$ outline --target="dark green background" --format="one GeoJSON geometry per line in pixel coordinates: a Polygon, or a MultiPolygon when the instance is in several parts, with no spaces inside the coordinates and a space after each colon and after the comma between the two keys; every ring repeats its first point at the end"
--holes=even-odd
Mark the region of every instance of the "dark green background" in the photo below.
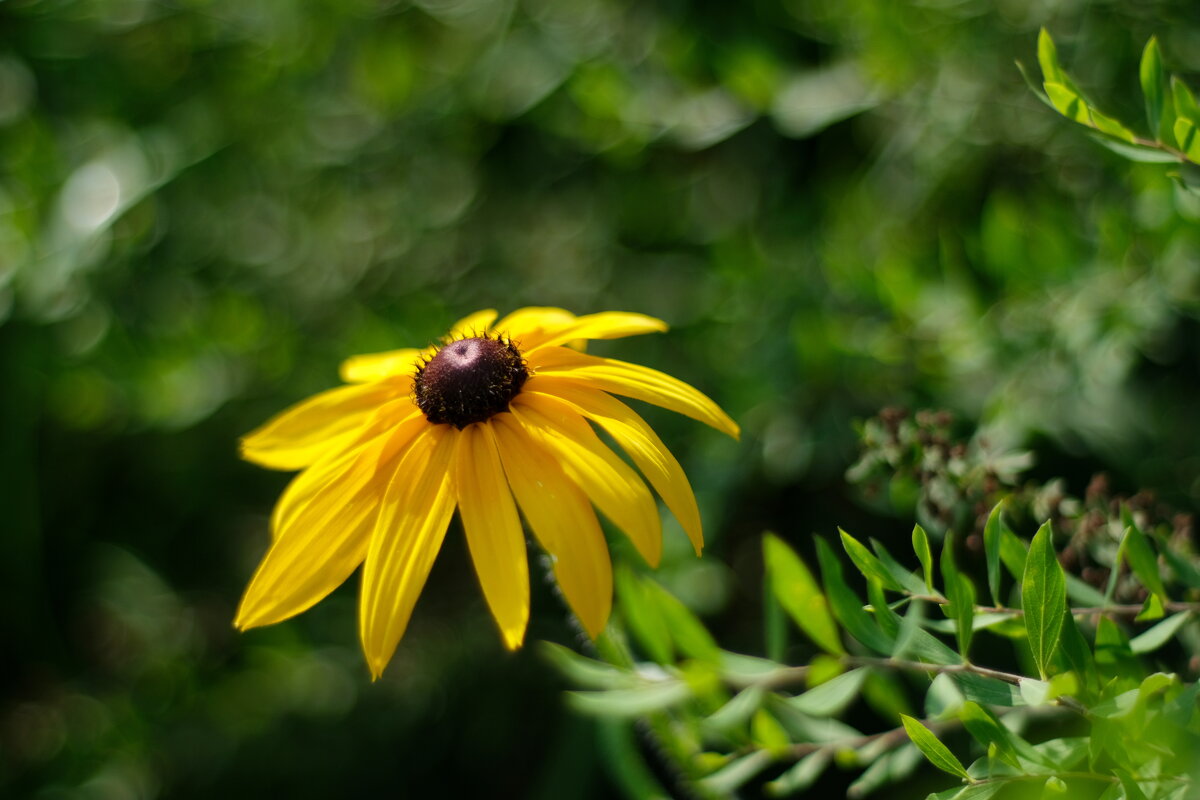
{"type": "MultiPolygon", "coordinates": [[[[503,652],[455,527],[385,679],[372,685],[355,643],[355,580],[300,619],[242,636],[229,625],[242,589],[267,544],[266,519],[287,478],[237,461],[236,437],[296,400],[335,384],[337,363],[349,354],[427,343],[466,312],[533,304],[649,312],[672,324],[669,335],[604,344],[596,350],[672,372],[708,392],[744,425],[741,443],[654,409],[645,413],[689,469],[707,525],[708,555],[697,563],[672,525],[662,580],[710,619],[727,647],[759,647],[757,535],[768,526],[795,540],[842,525],[883,537],[905,523],[864,516],[841,479],[854,454],[853,420],[886,405],[947,407],[984,429],[994,449],[1035,445],[1045,474],[1065,473],[1081,487],[1092,469],[1108,469],[1123,488],[1150,487],[1184,510],[1200,496],[1199,199],[1173,183],[1169,168],[1125,163],[1035,100],[1012,62],[1032,64],[1039,25],[1053,32],[1066,65],[1104,110],[1139,125],[1136,58],[1149,35],[1159,35],[1167,67],[1198,85],[1200,25],[1194,2],[875,1],[702,3],[589,0],[429,0],[425,2],[188,0],[6,0],[0,8],[0,796],[60,798],[430,796],[603,797],[613,792],[594,725],[561,709],[561,682],[533,650],[503,652]]],[[[577,641],[554,595],[538,585],[529,640],[577,641]]]]}

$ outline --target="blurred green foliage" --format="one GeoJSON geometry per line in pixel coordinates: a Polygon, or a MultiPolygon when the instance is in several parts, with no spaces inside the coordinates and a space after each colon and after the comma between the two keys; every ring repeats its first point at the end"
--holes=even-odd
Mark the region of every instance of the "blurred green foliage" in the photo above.
{"type": "MultiPolygon", "coordinates": [[[[1046,26],[1076,84],[1116,119],[1139,119],[1138,66],[1145,40],[1156,34],[1166,70],[1188,80],[1200,70],[1200,23],[1189,0],[1067,2],[951,0],[635,4],[613,0],[288,1],[8,0],[0,3],[0,590],[6,646],[0,664],[0,795],[51,797],[256,796],[271,788],[302,798],[404,791],[555,797],[610,793],[598,754],[632,746],[559,710],[558,678],[529,653],[503,657],[458,538],[452,535],[388,679],[371,686],[355,650],[353,587],[291,623],[237,637],[228,625],[241,590],[266,542],[266,517],[285,479],[236,462],[235,438],[287,404],[333,384],[344,355],[424,343],[473,309],[555,303],[582,312],[614,308],[656,314],[673,325],[670,335],[607,345],[606,351],[670,371],[709,392],[744,424],[739,446],[662,414],[650,418],[689,470],[708,526],[709,555],[694,562],[677,534],[661,576],[682,600],[711,616],[724,646],[758,634],[745,620],[764,526],[797,538],[838,525],[897,527],[856,508],[840,477],[853,458],[853,420],[886,405],[937,405],[979,422],[997,452],[1028,444],[1075,481],[1103,467],[1125,486],[1151,488],[1186,510],[1200,497],[1198,200],[1156,164],[1129,164],[1038,103],[1012,62],[1036,63],[1037,29],[1046,26]]],[[[530,638],[572,640],[555,599],[541,587],[530,638]]]]}

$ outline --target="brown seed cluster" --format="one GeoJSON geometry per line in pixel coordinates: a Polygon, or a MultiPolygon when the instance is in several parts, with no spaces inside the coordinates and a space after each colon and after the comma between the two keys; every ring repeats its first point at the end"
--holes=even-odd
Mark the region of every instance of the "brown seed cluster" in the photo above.
{"type": "Polygon", "coordinates": [[[528,377],[528,371],[520,352],[510,341],[501,337],[491,337],[486,334],[457,340],[446,345],[417,370],[414,386],[415,402],[432,424],[452,424],[461,429],[474,422],[480,422],[506,410],[528,377]]]}

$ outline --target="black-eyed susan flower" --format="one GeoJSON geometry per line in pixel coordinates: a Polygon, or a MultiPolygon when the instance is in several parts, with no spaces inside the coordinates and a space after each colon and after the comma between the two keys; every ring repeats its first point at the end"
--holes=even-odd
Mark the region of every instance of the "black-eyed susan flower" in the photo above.
{"type": "Polygon", "coordinates": [[[300,470],[277,503],[271,522],[273,542],[247,588],[234,623],[240,630],[282,621],[318,603],[363,563],[359,614],[362,645],[373,677],[381,674],[401,638],[456,507],[487,603],[509,649],[521,645],[529,616],[529,575],[519,510],[549,558],[566,601],[593,639],[603,630],[611,608],[612,574],[608,551],[593,505],[622,530],[649,564],[657,566],[661,553],[660,519],[652,493],[638,473],[598,438],[592,423],[615,439],[676,517],[699,555],[703,540],[696,500],[680,465],[644,420],[613,394],[641,400],[690,416],[736,438],[739,428],[714,402],[689,385],[650,368],[586,354],[568,345],[588,339],[607,339],[666,330],[664,322],[640,314],[609,312],[578,317],[558,308],[522,308],[496,322],[496,311],[481,311],[458,322],[438,346],[351,357],[340,368],[345,385],[298,403],[243,439],[242,456],[269,469],[300,470]]]}

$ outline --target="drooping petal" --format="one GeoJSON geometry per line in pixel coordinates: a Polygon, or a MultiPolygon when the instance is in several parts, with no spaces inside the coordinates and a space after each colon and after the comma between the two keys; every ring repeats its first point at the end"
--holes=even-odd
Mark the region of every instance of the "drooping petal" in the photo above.
{"type": "Polygon", "coordinates": [[[736,438],[740,435],[739,426],[712,400],[691,386],[669,375],[646,367],[617,360],[587,355],[562,347],[546,347],[529,354],[528,364],[537,375],[553,376],[559,379],[648,402],[685,415],[709,425],[736,438]]]}
{"type": "Polygon", "coordinates": [[[451,326],[448,334],[445,338],[446,341],[451,341],[466,337],[472,337],[486,332],[498,316],[498,312],[494,309],[485,309],[471,314],[461,319],[451,326]]]}
{"type": "Polygon", "coordinates": [[[492,417],[488,422],[495,434],[506,476],[517,500],[536,537],[553,561],[555,575],[566,600],[590,636],[595,638],[602,632],[611,610],[612,594],[612,571],[609,554],[596,516],[582,491],[571,482],[553,457],[529,436],[511,414],[506,412],[492,417]]]}
{"type": "Polygon", "coordinates": [[[451,470],[458,431],[447,425],[429,425],[421,431],[401,457],[386,489],[365,560],[360,601],[360,635],[365,656],[373,677],[379,677],[392,655],[407,626],[414,606],[441,544],[454,509],[454,494],[451,477],[451,470]]]}
{"type": "MultiPolygon", "coordinates": [[[[411,442],[418,432],[428,424],[418,409],[411,402],[403,401],[386,405],[377,411],[372,420],[348,441],[345,453],[357,452],[378,442],[379,447],[365,452],[374,455],[374,462],[364,461],[362,466],[382,470],[384,462],[390,461],[411,442]]],[[[342,453],[331,458],[323,459],[304,470],[292,480],[277,503],[272,515],[271,528],[273,537],[277,539],[314,500],[320,496],[340,469],[339,462],[344,458],[342,453]]],[[[377,487],[377,495],[381,498],[391,474],[387,473],[382,476],[383,483],[377,487]]]]}
{"type": "Polygon", "coordinates": [[[584,387],[550,376],[536,375],[527,381],[521,395],[547,395],[566,402],[603,428],[627,453],[662,498],[681,525],[699,555],[703,545],[701,521],[693,491],[681,466],[661,440],[644,420],[624,403],[601,391],[584,387]]]}
{"type": "Polygon", "coordinates": [[[512,402],[511,410],[528,432],[556,456],[566,473],[601,511],[627,534],[648,564],[657,566],[662,556],[661,524],[655,501],[641,478],[601,441],[577,410],[565,403],[546,395],[523,393],[512,402]]]}
{"type": "Polygon", "coordinates": [[[563,328],[573,324],[577,318],[574,314],[564,309],[552,307],[524,307],[507,315],[491,327],[495,332],[514,341],[525,351],[535,347],[543,340],[563,328]]]}
{"type": "Polygon", "coordinates": [[[401,380],[345,386],[319,393],[293,406],[241,439],[241,454],[244,459],[269,468],[285,470],[300,469],[331,453],[335,453],[351,440],[356,429],[363,425],[377,408],[395,398],[407,394],[411,388],[401,380]]]}
{"type": "Polygon", "coordinates": [[[489,426],[477,423],[467,426],[460,434],[455,461],[455,488],[460,513],[473,563],[486,599],[508,649],[521,647],[529,618],[530,594],[527,553],[519,516],[501,466],[494,435],[489,426]]]}
{"type": "Polygon", "coordinates": [[[378,477],[382,458],[385,468],[394,461],[397,450],[416,430],[411,424],[396,435],[382,435],[338,457],[310,467],[293,481],[277,508],[272,545],[247,588],[235,619],[235,626],[242,629],[275,623],[296,615],[318,602],[344,581],[364,559],[385,485],[378,477]]]}
{"type": "Polygon", "coordinates": [[[355,355],[342,362],[339,371],[340,379],[347,383],[358,383],[371,382],[394,376],[412,376],[424,350],[413,348],[405,348],[378,353],[355,355]]]}
{"type": "Polygon", "coordinates": [[[573,323],[542,339],[532,346],[525,342],[525,352],[538,348],[562,344],[581,339],[611,339],[649,333],[663,332],[668,329],[667,324],[661,320],[641,314],[624,312],[603,312],[578,317],[573,323]]]}

